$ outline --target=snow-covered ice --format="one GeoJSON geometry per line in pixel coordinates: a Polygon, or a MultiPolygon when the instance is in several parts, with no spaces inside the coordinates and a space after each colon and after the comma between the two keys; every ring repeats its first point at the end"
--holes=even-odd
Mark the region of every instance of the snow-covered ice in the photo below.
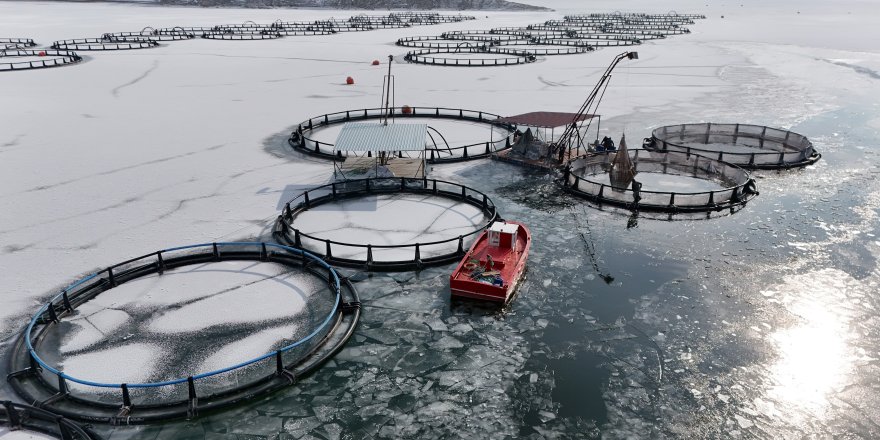
{"type": "MultiPolygon", "coordinates": [[[[159,345],[141,343],[100,350],[96,350],[83,354],[68,356],[61,362],[60,369],[70,376],[91,381],[107,383],[124,383],[147,382],[151,376],[160,365],[167,354],[159,345]]],[[[76,383],[70,383],[71,387],[88,389],[76,383]]]]}

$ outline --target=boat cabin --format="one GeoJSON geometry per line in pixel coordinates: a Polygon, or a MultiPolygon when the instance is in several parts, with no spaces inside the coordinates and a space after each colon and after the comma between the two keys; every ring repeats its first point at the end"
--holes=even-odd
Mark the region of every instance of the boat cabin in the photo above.
{"type": "Polygon", "coordinates": [[[490,247],[502,249],[510,249],[515,250],[518,230],[519,229],[518,225],[499,222],[495,222],[490,227],[488,231],[488,242],[490,247]]]}

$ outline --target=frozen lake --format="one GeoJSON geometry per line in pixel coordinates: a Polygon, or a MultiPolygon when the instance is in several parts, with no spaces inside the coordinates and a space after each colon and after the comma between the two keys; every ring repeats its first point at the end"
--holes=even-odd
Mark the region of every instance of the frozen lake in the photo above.
{"type": "MultiPolygon", "coordinates": [[[[641,59],[620,63],[602,102],[601,136],[641,138],[660,126],[696,122],[747,123],[791,129],[810,138],[824,159],[806,169],[754,173],[761,194],[738,213],[713,219],[661,221],[589,206],[559,193],[551,178],[492,160],[434,166],[430,177],[454,181],[487,192],[507,219],[525,221],[533,234],[527,277],[515,302],[502,311],[449,301],[449,266],[411,273],[365,275],[350,270],[365,306],[355,337],[332,361],[294,387],[234,409],[193,421],[143,427],[96,427],[105,438],[523,438],[880,438],[878,287],[880,283],[880,157],[875,146],[880,135],[880,30],[874,22],[879,6],[856,0],[836,2],[769,0],[761,3],[621,2],[545,0],[558,11],[534,13],[480,12],[476,21],[427,27],[257,41],[190,40],[137,51],[89,52],[79,65],[25,72],[0,72],[0,269],[0,331],[6,348],[38,307],[68,283],[104,265],[168,245],[269,237],[280,204],[292,191],[326,183],[333,175],[331,163],[292,152],[285,141],[295,124],[318,114],[376,106],[385,70],[369,64],[392,53],[399,62],[407,49],[392,45],[399,37],[539,23],[571,13],[627,11],[705,13],[709,18],[690,27],[694,32],[637,46],[641,59]]],[[[535,111],[576,111],[620,47],[585,54],[542,58],[528,65],[485,68],[440,67],[395,62],[397,103],[483,110],[505,116],[535,111]]],[[[0,2],[0,29],[10,37],[31,37],[40,43],[155,27],[346,17],[363,12],[173,8],[91,3],[0,2]]],[[[243,350],[263,348],[279,335],[249,320],[257,336],[237,335],[243,350]]],[[[154,339],[128,348],[151,369],[165,347],[154,339]]],[[[128,318],[108,308],[94,324],[103,330],[126,324],[128,318]]],[[[79,367],[106,361],[111,346],[96,346],[79,367]]],[[[159,335],[189,321],[170,318],[150,329],[159,335]]],[[[0,398],[16,398],[4,381],[0,398]]],[[[216,316],[220,326],[235,318],[216,316]]]]}

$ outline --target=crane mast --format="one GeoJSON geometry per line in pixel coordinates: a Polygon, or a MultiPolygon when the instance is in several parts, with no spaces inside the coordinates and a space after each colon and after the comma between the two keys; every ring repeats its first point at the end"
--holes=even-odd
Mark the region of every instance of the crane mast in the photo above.
{"type": "Polygon", "coordinates": [[[593,113],[601,100],[600,93],[604,96],[604,89],[607,87],[612,71],[621,60],[626,59],[638,59],[638,52],[625,52],[616,56],[592,90],[577,113],[572,122],[554,144],[553,148],[558,151],[559,161],[562,162],[565,156],[565,152],[570,149],[569,144],[575,137],[580,138],[579,129],[580,131],[579,123],[585,114],[589,114],[591,108],[595,107],[593,113]],[[600,97],[598,101],[596,99],[598,95],[600,97]]]}

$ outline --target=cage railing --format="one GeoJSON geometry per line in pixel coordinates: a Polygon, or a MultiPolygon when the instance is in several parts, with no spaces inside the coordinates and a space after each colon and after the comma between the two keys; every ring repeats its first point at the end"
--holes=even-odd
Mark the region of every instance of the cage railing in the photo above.
{"type": "Polygon", "coordinates": [[[710,157],[746,168],[769,169],[788,168],[808,165],[817,162],[821,156],[807,137],[791,131],[763,126],[747,124],[694,123],[659,127],[652,132],[652,138],[646,139],[645,147],[656,151],[676,151],[710,157]],[[716,148],[709,148],[708,144],[721,144],[716,148]],[[737,151],[733,148],[744,148],[752,151],[737,151]]]}
{"type": "Polygon", "coordinates": [[[537,57],[525,51],[507,52],[502,53],[497,51],[491,47],[484,48],[474,47],[458,47],[453,49],[419,49],[408,52],[404,58],[407,61],[422,64],[449,66],[474,67],[501,66],[524,64],[535,62],[537,57]],[[453,57],[450,55],[473,54],[491,54],[496,53],[500,57],[492,58],[478,58],[474,57],[464,58],[459,58],[453,57]],[[445,54],[450,56],[441,56],[445,54]]]}
{"type": "Polygon", "coordinates": [[[608,203],[628,208],[669,212],[694,212],[719,210],[742,205],[758,194],[755,182],[746,171],[735,165],[695,154],[674,151],[658,152],[652,150],[634,149],[628,151],[637,172],[656,172],[694,177],[701,176],[719,181],[727,186],[718,190],[696,191],[668,191],[652,190],[629,186],[622,188],[606,182],[596,176],[607,174],[607,170],[611,163],[611,155],[603,154],[582,156],[569,162],[564,172],[563,185],[570,192],[599,203],[608,203]]]}
{"type": "Polygon", "coordinates": [[[100,438],[88,428],[79,425],[68,419],[41,408],[5,400],[0,402],[0,426],[7,426],[11,432],[19,430],[34,431],[49,434],[64,440],[91,440],[100,438]]]}
{"type": "Polygon", "coordinates": [[[466,250],[466,246],[472,237],[480,233],[500,217],[497,207],[485,193],[458,183],[426,178],[389,177],[349,180],[331,183],[307,190],[287,202],[278,218],[275,232],[293,247],[303,247],[328,262],[338,265],[363,268],[370,270],[405,270],[420,269],[429,265],[444,264],[461,257],[466,250]],[[294,219],[298,214],[316,206],[355,197],[395,193],[429,194],[463,202],[480,208],[486,220],[470,232],[445,239],[388,245],[344,242],[304,232],[294,226],[294,219]],[[383,251],[395,251],[385,253],[392,258],[382,259],[383,251]],[[407,253],[412,257],[401,259],[399,255],[407,253]],[[358,251],[353,256],[352,250],[358,251]]]}
{"type": "Polygon", "coordinates": [[[123,408],[133,406],[132,392],[138,389],[171,387],[185,384],[189,389],[189,401],[197,398],[196,390],[201,380],[248,367],[261,362],[275,360],[274,367],[283,369],[286,363],[282,362],[284,354],[305,345],[327,330],[342,306],[340,279],[337,273],[325,262],[309,252],[279,244],[258,242],[217,242],[176,247],[162,250],[130,259],[110,266],[73,282],[42,306],[31,319],[23,334],[28,355],[34,369],[54,377],[58,383],[57,390],[67,398],[76,398],[75,391],[68,382],[93,388],[114,389],[123,408]],[[46,362],[40,357],[34,344],[34,335],[44,332],[48,326],[60,322],[61,318],[74,312],[77,307],[104,291],[124,282],[151,273],[162,273],[168,269],[192,263],[192,255],[187,255],[196,250],[203,251],[196,254],[197,260],[207,262],[229,259],[258,259],[262,261],[281,261],[292,256],[301,259],[303,265],[315,265],[327,271],[327,280],[334,296],[334,303],[327,316],[309,333],[298,340],[254,358],[226,367],[169,380],[139,383],[113,383],[84,379],[65,373],[46,362]],[[243,248],[254,248],[256,253],[244,257],[243,248]],[[185,262],[178,261],[184,256],[189,257],[185,262]]]}
{"type": "Polygon", "coordinates": [[[159,42],[154,40],[140,40],[136,41],[122,42],[100,38],[86,38],[82,39],[74,39],[60,40],[53,42],[52,49],[65,50],[127,50],[151,48],[159,46],[159,42]]]}
{"type": "Polygon", "coordinates": [[[501,116],[488,112],[473,110],[438,107],[394,107],[390,109],[375,108],[351,110],[330,113],[310,118],[298,124],[297,129],[292,132],[288,140],[290,145],[309,154],[335,160],[343,160],[349,153],[336,151],[334,143],[324,142],[310,137],[309,133],[316,129],[345,122],[385,118],[387,116],[395,118],[421,118],[450,119],[477,122],[489,124],[491,129],[500,128],[508,132],[505,136],[497,140],[484,141],[445,148],[426,148],[427,159],[429,163],[446,163],[486,157],[510,147],[516,128],[511,124],[496,122],[501,116]]]}
{"type": "Polygon", "coordinates": [[[4,38],[0,38],[0,44],[8,44],[15,45],[21,47],[32,47],[37,45],[34,40],[30,38],[2,37],[4,38]]]}
{"type": "Polygon", "coordinates": [[[49,49],[42,50],[22,49],[6,49],[0,51],[0,71],[21,70],[52,67],[76,63],[82,61],[82,57],[72,51],[49,49]],[[14,58],[16,57],[37,57],[42,59],[25,61],[12,61],[6,62],[5,59],[14,58]]]}

